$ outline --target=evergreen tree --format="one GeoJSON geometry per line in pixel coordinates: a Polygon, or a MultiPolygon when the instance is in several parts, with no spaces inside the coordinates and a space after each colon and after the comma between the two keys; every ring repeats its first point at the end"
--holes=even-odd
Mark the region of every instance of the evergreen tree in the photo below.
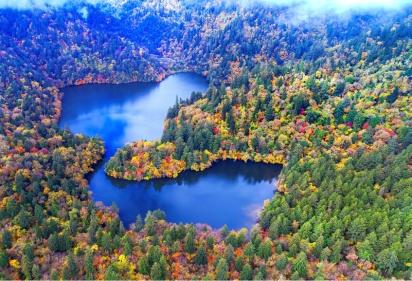
{"type": "Polygon", "coordinates": [[[380,252],[377,256],[376,260],[376,264],[379,270],[384,274],[388,276],[391,276],[394,270],[397,266],[399,261],[397,256],[395,252],[390,250],[391,249],[384,249],[384,250],[380,252]]]}
{"type": "Polygon", "coordinates": [[[271,252],[271,246],[272,246],[270,241],[269,240],[265,240],[264,242],[259,245],[258,249],[258,253],[259,257],[264,258],[262,259],[268,260],[272,253],[271,252]]]}
{"type": "Polygon", "coordinates": [[[280,271],[285,269],[288,263],[288,260],[285,254],[281,254],[276,262],[276,268],[280,271]]]}
{"type": "Polygon", "coordinates": [[[185,238],[185,251],[190,254],[195,252],[195,241],[194,234],[192,232],[188,232],[185,238]]]}
{"type": "Polygon", "coordinates": [[[68,273],[70,277],[70,279],[78,279],[76,278],[77,274],[77,266],[72,253],[69,253],[67,260],[67,267],[68,273]]]}
{"type": "Polygon", "coordinates": [[[141,274],[145,275],[149,275],[150,271],[150,267],[149,262],[147,256],[144,256],[140,258],[138,262],[138,269],[141,274]]]}
{"type": "Polygon", "coordinates": [[[203,265],[207,264],[208,260],[207,261],[207,256],[206,247],[203,245],[198,248],[195,259],[195,263],[199,265],[203,265]]]}
{"type": "Polygon", "coordinates": [[[31,277],[33,264],[26,255],[23,255],[21,264],[22,266],[22,271],[24,275],[26,280],[30,280],[32,279],[31,277]]]}
{"type": "Polygon", "coordinates": [[[7,249],[11,247],[12,245],[12,237],[10,232],[6,229],[5,229],[2,234],[2,243],[4,248],[7,249]]]}
{"type": "Polygon", "coordinates": [[[121,279],[114,266],[113,265],[109,265],[105,272],[104,279],[107,280],[119,280],[121,279]]]}
{"type": "Polygon", "coordinates": [[[3,268],[7,266],[9,261],[7,253],[5,250],[0,248],[0,268],[3,268]]]}
{"type": "Polygon", "coordinates": [[[39,266],[37,264],[33,264],[32,269],[32,279],[35,280],[40,280],[41,278],[41,274],[39,266]]]}
{"type": "Polygon", "coordinates": [[[215,273],[216,275],[216,280],[228,280],[229,276],[228,270],[228,266],[227,262],[224,258],[220,258],[217,264],[215,273]]]}
{"type": "Polygon", "coordinates": [[[94,280],[94,273],[93,256],[93,251],[90,249],[89,248],[86,252],[85,259],[85,266],[86,276],[86,280],[94,280]]]}
{"type": "Polygon", "coordinates": [[[162,280],[164,279],[161,267],[158,262],[155,262],[151,269],[150,274],[150,278],[153,280],[162,280]]]}
{"type": "Polygon", "coordinates": [[[304,252],[300,252],[295,261],[293,262],[292,267],[292,271],[297,273],[300,278],[306,278],[307,276],[307,257],[305,253],[304,252]]]}
{"type": "Polygon", "coordinates": [[[142,217],[139,214],[136,218],[136,223],[135,221],[134,229],[136,232],[140,232],[144,227],[144,225],[142,217]]]}
{"type": "Polygon", "coordinates": [[[250,264],[245,264],[240,274],[240,280],[252,280],[252,278],[253,272],[251,267],[250,264]]]}

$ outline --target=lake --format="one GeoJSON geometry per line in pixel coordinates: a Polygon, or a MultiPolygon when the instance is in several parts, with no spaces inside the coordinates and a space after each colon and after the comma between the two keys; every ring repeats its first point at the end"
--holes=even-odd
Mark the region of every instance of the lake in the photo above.
{"type": "Polygon", "coordinates": [[[258,163],[248,163],[229,161],[220,161],[204,172],[185,171],[175,179],[160,179],[142,182],[136,182],[114,179],[104,174],[104,163],[124,144],[141,139],[152,140],[161,138],[164,122],[168,108],[174,104],[177,97],[185,99],[193,92],[205,92],[208,85],[206,79],[198,75],[190,73],[181,73],[170,76],[160,83],[97,84],[68,87],[63,89],[63,107],[59,127],[90,136],[98,136],[105,141],[106,154],[89,178],[93,201],[100,201],[109,206],[115,203],[119,210],[120,218],[126,226],[134,222],[137,215],[144,217],[149,210],[161,209],[166,212],[167,220],[176,223],[206,223],[217,229],[226,224],[233,229],[252,226],[256,221],[258,212],[262,207],[264,200],[272,197],[275,189],[276,180],[281,170],[281,166],[258,163]]]}

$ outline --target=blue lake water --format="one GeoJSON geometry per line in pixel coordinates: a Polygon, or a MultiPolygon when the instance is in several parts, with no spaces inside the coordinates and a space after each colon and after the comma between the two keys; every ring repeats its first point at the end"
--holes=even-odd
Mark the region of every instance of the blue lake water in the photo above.
{"type": "Polygon", "coordinates": [[[105,143],[106,155],[89,178],[93,201],[102,201],[106,205],[117,204],[122,222],[127,226],[134,221],[137,215],[144,217],[149,210],[161,209],[165,211],[169,221],[179,223],[206,223],[217,229],[225,224],[234,229],[252,226],[256,221],[257,213],[261,208],[264,200],[272,197],[277,177],[281,170],[280,166],[229,161],[218,162],[205,171],[197,173],[189,171],[182,173],[177,179],[160,179],[143,182],[133,182],[110,178],[104,172],[104,163],[124,144],[140,139],[152,140],[161,138],[164,120],[168,108],[175,103],[176,97],[187,98],[193,92],[205,92],[208,86],[206,80],[199,75],[188,73],[179,73],[171,76],[159,83],[98,84],[68,87],[64,89],[63,108],[59,126],[77,133],[101,137],[105,143]]]}

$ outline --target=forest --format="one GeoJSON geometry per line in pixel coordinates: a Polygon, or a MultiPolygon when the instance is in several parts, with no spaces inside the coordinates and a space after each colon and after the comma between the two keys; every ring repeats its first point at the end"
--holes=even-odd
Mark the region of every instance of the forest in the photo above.
{"type": "Polygon", "coordinates": [[[412,279],[412,51],[412,6],[390,13],[354,13],[347,17],[319,17],[310,21],[292,22],[288,20],[289,7],[268,6],[262,3],[247,6],[219,1],[129,0],[121,4],[76,2],[57,8],[26,10],[0,8],[0,279],[96,280],[145,279],[259,280],[274,279],[412,279]],[[137,81],[159,81],[176,72],[195,72],[207,77],[210,85],[206,93],[193,93],[188,100],[177,100],[167,113],[162,138],[156,141],[138,140],[118,150],[104,168],[110,177],[139,181],[167,177],[176,177],[185,170],[201,171],[224,159],[283,164],[276,194],[262,209],[259,219],[252,229],[231,230],[226,227],[215,229],[208,226],[169,223],[163,210],[154,210],[131,225],[122,225],[117,208],[93,204],[87,178],[105,153],[102,139],[72,133],[57,126],[62,108],[62,86],[96,83],[121,83],[137,81]]]}

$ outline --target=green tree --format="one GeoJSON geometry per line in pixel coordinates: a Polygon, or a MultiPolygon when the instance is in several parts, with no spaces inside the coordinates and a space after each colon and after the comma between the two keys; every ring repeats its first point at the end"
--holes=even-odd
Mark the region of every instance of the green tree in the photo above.
{"type": "Polygon", "coordinates": [[[142,217],[139,214],[136,218],[136,223],[135,221],[134,229],[136,232],[140,232],[144,227],[144,225],[142,217]]]}
{"type": "Polygon", "coordinates": [[[3,249],[0,248],[0,267],[3,268],[7,266],[8,264],[8,257],[7,252],[3,249]]]}
{"type": "Polygon", "coordinates": [[[21,265],[22,263],[22,271],[24,275],[26,280],[30,280],[32,279],[31,277],[33,264],[27,256],[28,255],[23,255],[21,265]]]}
{"type": "Polygon", "coordinates": [[[228,267],[227,261],[223,258],[220,258],[217,264],[215,273],[216,275],[216,280],[228,280],[229,276],[228,267]]]}
{"type": "Polygon", "coordinates": [[[76,279],[78,269],[72,253],[69,253],[67,260],[67,267],[68,273],[70,277],[70,279],[76,279]]]}
{"type": "Polygon", "coordinates": [[[151,279],[154,280],[162,280],[164,279],[162,269],[159,263],[157,262],[155,262],[151,269],[150,274],[151,279]]]}
{"type": "Polygon", "coordinates": [[[91,249],[87,249],[85,257],[85,266],[86,276],[86,280],[94,280],[94,273],[93,256],[93,252],[91,249]]]}
{"type": "Polygon", "coordinates": [[[144,256],[140,258],[138,262],[138,269],[141,274],[145,275],[149,275],[150,271],[150,267],[148,259],[146,256],[144,256]]]}
{"type": "Polygon", "coordinates": [[[394,270],[397,266],[399,261],[397,256],[395,252],[389,249],[384,249],[384,250],[380,252],[377,256],[376,260],[376,264],[379,270],[384,274],[388,276],[391,276],[394,270]]]}
{"type": "Polygon", "coordinates": [[[288,263],[288,260],[285,254],[281,254],[277,260],[276,263],[276,268],[280,271],[285,269],[288,263]]]}
{"type": "Polygon", "coordinates": [[[198,248],[195,259],[195,263],[199,265],[203,265],[207,264],[208,260],[207,261],[207,256],[206,247],[203,245],[198,248]]]}
{"type": "Polygon", "coordinates": [[[12,245],[12,237],[10,231],[9,231],[6,229],[5,229],[2,234],[2,239],[3,247],[6,249],[10,248],[12,245]]]}
{"type": "Polygon", "coordinates": [[[366,223],[364,219],[358,217],[353,220],[350,225],[348,231],[350,238],[351,239],[355,241],[360,241],[364,239],[366,235],[366,223]]]}
{"type": "Polygon", "coordinates": [[[113,265],[109,265],[105,272],[104,279],[107,280],[119,280],[121,279],[116,269],[113,265]]]}
{"type": "Polygon", "coordinates": [[[245,264],[240,274],[240,280],[252,280],[253,274],[252,268],[249,263],[245,264]]]}
{"type": "Polygon", "coordinates": [[[306,278],[307,276],[307,257],[305,253],[304,252],[300,252],[295,260],[292,265],[292,271],[297,273],[301,278],[306,278]]]}
{"type": "Polygon", "coordinates": [[[185,251],[188,253],[194,253],[196,249],[195,248],[195,241],[194,234],[192,232],[188,232],[185,238],[185,251]]]}
{"type": "Polygon", "coordinates": [[[272,255],[272,251],[271,249],[272,245],[270,241],[268,239],[259,245],[258,250],[258,255],[262,258],[266,260],[268,260],[271,255],[272,255]]]}
{"type": "Polygon", "coordinates": [[[39,266],[37,264],[33,264],[32,269],[32,276],[33,280],[40,280],[41,278],[41,274],[39,266]]]}

